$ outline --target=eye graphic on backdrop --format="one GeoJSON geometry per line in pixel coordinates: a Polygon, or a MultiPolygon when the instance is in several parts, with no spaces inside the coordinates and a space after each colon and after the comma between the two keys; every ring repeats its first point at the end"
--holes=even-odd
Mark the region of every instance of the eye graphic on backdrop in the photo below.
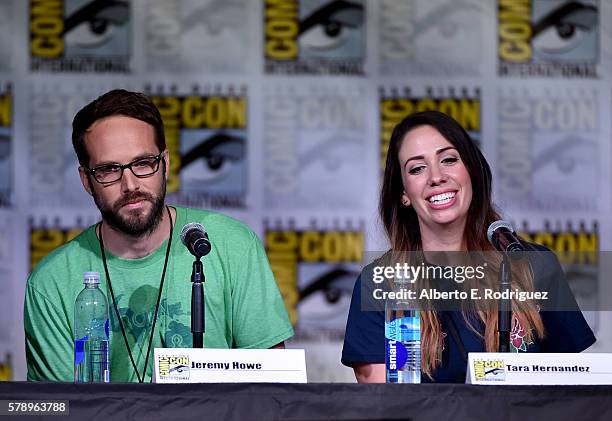
{"type": "Polygon", "coordinates": [[[232,172],[233,167],[241,163],[245,158],[245,140],[241,137],[228,135],[223,133],[218,133],[200,142],[181,157],[181,165],[183,169],[191,166],[190,173],[194,177],[197,173],[197,179],[205,181],[216,181],[221,179],[232,172]]]}
{"type": "Polygon", "coordinates": [[[342,296],[351,296],[353,289],[355,279],[360,273],[340,267],[336,267],[324,273],[316,278],[308,285],[299,291],[299,300],[300,302],[319,291],[323,293],[325,298],[328,303],[333,304],[339,301],[342,296]]]}
{"type": "Polygon", "coordinates": [[[315,50],[331,50],[336,48],[346,42],[351,37],[351,33],[363,24],[364,15],[363,6],[349,1],[340,0],[336,0],[316,10],[301,21],[299,30],[300,44],[303,48],[307,48],[315,50]]]}
{"type": "Polygon", "coordinates": [[[111,0],[95,0],[88,3],[73,13],[65,19],[64,35],[66,43],[75,45],[85,48],[96,48],[103,44],[112,37],[115,28],[124,24],[129,21],[129,6],[125,1],[111,0]]]}
{"type": "Polygon", "coordinates": [[[244,15],[242,9],[245,6],[239,2],[230,0],[214,0],[195,10],[182,20],[182,27],[184,31],[188,31],[202,25],[205,29],[208,35],[215,38],[227,30],[234,30],[238,25],[242,25],[246,23],[241,21],[244,15]]]}
{"type": "Polygon", "coordinates": [[[435,44],[445,44],[452,40],[458,44],[462,41],[459,38],[463,32],[470,28],[465,27],[464,16],[470,17],[471,13],[481,10],[479,5],[470,2],[458,0],[440,5],[432,9],[416,22],[414,34],[414,38],[426,38],[428,43],[435,44]]]}
{"type": "Polygon", "coordinates": [[[567,174],[578,170],[580,166],[588,168],[593,165],[592,158],[597,156],[596,150],[597,146],[595,142],[579,139],[573,137],[569,137],[559,142],[555,143],[542,151],[533,159],[533,172],[535,173],[545,168],[550,165],[555,165],[558,170],[563,174],[567,174]]]}
{"type": "Polygon", "coordinates": [[[544,53],[551,54],[559,54],[566,53],[581,45],[584,36],[592,31],[597,26],[598,12],[596,7],[592,5],[587,5],[577,2],[568,2],[550,12],[533,24],[533,44],[534,48],[544,53]]]}
{"type": "Polygon", "coordinates": [[[332,136],[315,145],[300,155],[299,160],[301,169],[320,161],[322,161],[324,168],[330,172],[339,170],[344,163],[357,162],[360,158],[359,154],[361,141],[353,138],[332,136]]]}

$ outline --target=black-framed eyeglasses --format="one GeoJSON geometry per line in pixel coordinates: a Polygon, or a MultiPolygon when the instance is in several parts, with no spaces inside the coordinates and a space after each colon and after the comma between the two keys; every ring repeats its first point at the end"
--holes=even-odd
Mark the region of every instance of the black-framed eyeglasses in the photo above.
{"type": "Polygon", "coordinates": [[[132,173],[137,177],[142,178],[148,177],[156,173],[159,169],[163,154],[163,152],[156,156],[145,157],[136,159],[125,165],[117,164],[109,164],[103,165],[93,168],[84,167],[87,172],[92,175],[97,182],[103,184],[107,184],[119,181],[122,178],[124,170],[129,168],[132,173]]]}

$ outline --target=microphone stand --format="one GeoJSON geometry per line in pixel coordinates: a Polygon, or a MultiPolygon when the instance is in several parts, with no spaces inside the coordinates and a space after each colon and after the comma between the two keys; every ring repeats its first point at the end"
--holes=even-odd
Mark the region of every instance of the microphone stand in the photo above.
{"type": "Polygon", "coordinates": [[[499,300],[498,321],[499,345],[499,352],[510,352],[510,336],[511,328],[512,306],[511,301],[508,297],[504,298],[504,294],[506,291],[510,292],[511,282],[511,271],[510,260],[506,252],[502,252],[503,259],[500,267],[499,278],[500,291],[501,295],[499,300]]]}
{"type": "Polygon", "coordinates": [[[204,283],[205,279],[203,271],[203,265],[198,256],[193,264],[191,279],[192,284],[191,317],[191,328],[193,339],[193,348],[203,348],[203,335],[205,331],[205,316],[204,283]]]}

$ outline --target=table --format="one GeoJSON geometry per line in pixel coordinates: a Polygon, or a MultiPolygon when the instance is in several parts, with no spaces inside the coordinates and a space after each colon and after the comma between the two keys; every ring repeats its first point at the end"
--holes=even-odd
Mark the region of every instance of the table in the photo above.
{"type": "Polygon", "coordinates": [[[455,384],[394,385],[324,384],[91,384],[6,382],[0,384],[0,400],[51,399],[69,399],[69,416],[52,417],[40,416],[46,420],[66,420],[70,419],[115,421],[127,419],[144,420],[270,420],[380,420],[384,419],[405,420],[548,420],[612,420],[612,386],[482,386],[455,384]]]}

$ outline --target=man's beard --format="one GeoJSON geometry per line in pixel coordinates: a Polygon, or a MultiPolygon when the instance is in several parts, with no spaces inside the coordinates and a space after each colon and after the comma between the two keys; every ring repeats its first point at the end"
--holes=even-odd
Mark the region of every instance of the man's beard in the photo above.
{"type": "Polygon", "coordinates": [[[158,196],[155,196],[150,193],[142,191],[132,191],[125,194],[112,205],[107,204],[103,202],[93,189],[92,195],[97,206],[101,213],[103,220],[116,230],[132,237],[142,237],[151,234],[158,226],[162,218],[166,189],[165,176],[158,196]],[[119,212],[124,205],[138,199],[144,200],[149,202],[153,205],[151,211],[147,217],[143,218],[139,209],[137,215],[131,215],[127,217],[121,216],[119,212]]]}

